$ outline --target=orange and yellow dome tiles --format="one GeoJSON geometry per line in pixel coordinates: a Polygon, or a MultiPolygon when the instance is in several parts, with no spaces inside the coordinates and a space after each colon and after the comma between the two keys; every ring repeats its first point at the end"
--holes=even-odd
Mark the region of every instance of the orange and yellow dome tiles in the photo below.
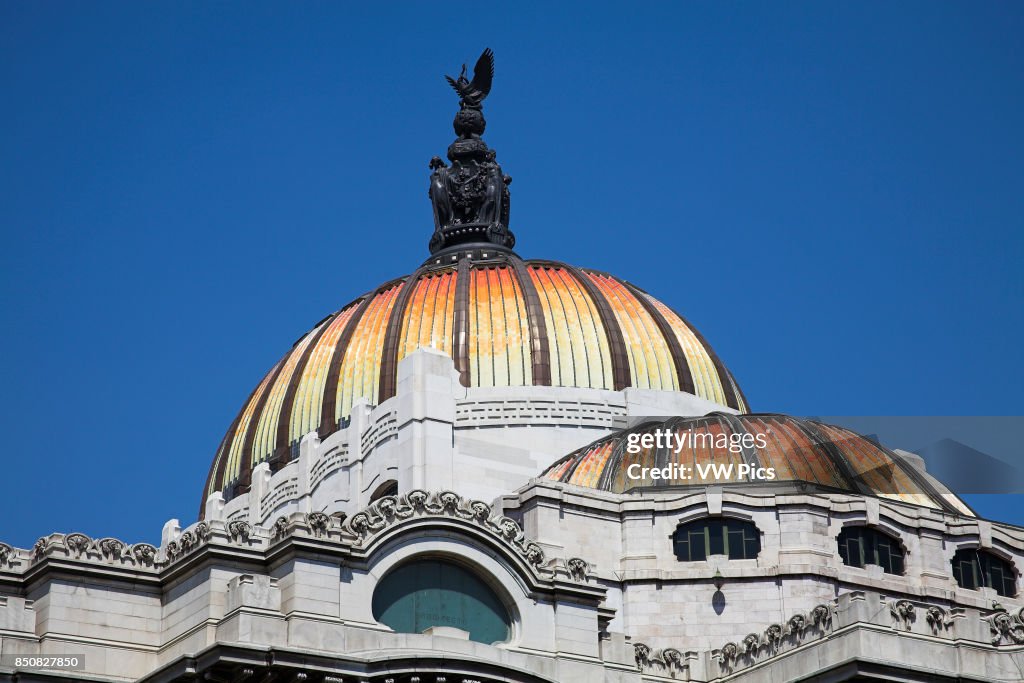
{"type": "Polygon", "coordinates": [[[705,416],[658,419],[607,435],[553,463],[541,476],[545,479],[619,494],[648,488],[671,489],[727,484],[732,488],[748,486],[767,488],[799,484],[802,490],[857,493],[970,516],[975,515],[967,505],[940,482],[883,445],[843,427],[779,414],[741,414],[713,413],[705,416]],[[770,472],[770,477],[757,477],[755,472],[770,472]]]}
{"type": "Polygon", "coordinates": [[[268,460],[274,469],[291,459],[292,444],[315,429],[324,437],[336,430],[360,397],[375,405],[395,395],[398,362],[419,347],[434,347],[453,357],[463,385],[470,387],[543,385],[618,390],[628,387],[687,392],[745,413],[748,406],[735,380],[701,335],[679,314],[636,287],[613,276],[552,261],[522,260],[513,253],[497,251],[484,258],[463,258],[453,263],[429,262],[412,274],[381,285],[321,321],[292,347],[265,376],[246,401],[218,448],[206,487],[206,495],[230,485],[248,486],[252,467],[268,460]]]}

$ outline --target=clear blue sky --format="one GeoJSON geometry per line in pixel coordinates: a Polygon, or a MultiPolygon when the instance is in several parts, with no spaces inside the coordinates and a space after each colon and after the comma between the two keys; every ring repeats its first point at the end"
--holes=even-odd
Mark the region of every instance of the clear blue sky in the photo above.
{"type": "MultiPolygon", "coordinates": [[[[0,540],[25,547],[54,530],[153,542],[170,516],[192,522],[213,452],[241,403],[265,370],[313,323],[378,283],[410,271],[424,259],[432,221],[427,195],[428,160],[449,144],[456,100],[442,78],[489,45],[497,54],[497,76],[487,105],[488,141],[514,179],[512,217],[521,256],[551,258],[614,272],[644,287],[692,319],[731,367],[756,410],[816,415],[1022,414],[1024,304],[1024,5],[1017,3],[519,3],[5,3],[0,4],[0,227],[0,303],[3,452],[0,540]]],[[[1024,523],[1019,498],[974,500],[989,517],[1024,523]]]]}

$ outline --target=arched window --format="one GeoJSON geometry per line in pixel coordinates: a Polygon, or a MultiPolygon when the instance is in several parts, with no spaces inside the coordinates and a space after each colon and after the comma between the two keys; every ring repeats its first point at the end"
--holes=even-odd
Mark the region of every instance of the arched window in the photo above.
{"type": "Polygon", "coordinates": [[[957,550],[952,560],[953,575],[958,585],[963,588],[974,590],[984,587],[994,588],[999,595],[1010,597],[1016,596],[1016,573],[1012,564],[988,552],[975,548],[957,550]]]}
{"type": "Polygon", "coordinates": [[[873,528],[861,526],[849,526],[842,529],[838,537],[839,553],[845,565],[862,568],[867,564],[880,565],[885,573],[900,575],[904,574],[904,552],[898,540],[873,528]]]}
{"type": "Polygon", "coordinates": [[[511,618],[508,611],[493,590],[475,574],[459,565],[432,559],[415,561],[401,566],[385,576],[375,589],[372,600],[372,612],[375,619],[400,633],[421,633],[431,627],[452,627],[468,632],[470,640],[488,644],[505,641],[510,637],[511,618]]]}
{"type": "Polygon", "coordinates": [[[673,543],[675,554],[680,561],[699,561],[706,560],[708,555],[727,555],[731,559],[755,559],[760,551],[760,535],[756,526],[751,522],[728,518],[708,518],[680,525],[673,535],[673,543]]]}
{"type": "Polygon", "coordinates": [[[369,500],[370,504],[386,496],[395,496],[398,492],[398,485],[396,480],[387,480],[375,489],[369,500]]]}

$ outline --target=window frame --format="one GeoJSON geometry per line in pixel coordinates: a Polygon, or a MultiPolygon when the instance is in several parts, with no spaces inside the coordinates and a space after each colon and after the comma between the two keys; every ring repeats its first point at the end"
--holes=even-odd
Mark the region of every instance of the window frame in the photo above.
{"type": "Polygon", "coordinates": [[[678,524],[671,537],[673,552],[679,562],[693,562],[706,561],[710,555],[727,555],[731,561],[758,559],[762,548],[760,530],[753,521],[734,517],[715,516],[699,518],[678,524]],[[693,550],[696,546],[701,548],[700,556],[696,556],[693,550]],[[681,551],[682,547],[686,547],[686,558],[681,551]],[[735,557],[731,551],[739,548],[735,557]]]}
{"type": "Polygon", "coordinates": [[[1000,596],[1012,598],[1018,595],[1018,571],[1015,563],[1011,560],[984,548],[974,546],[972,547],[959,547],[954,553],[950,561],[953,577],[959,587],[966,590],[979,590],[983,588],[990,588],[995,590],[1000,596]],[[965,563],[963,557],[968,554],[972,555],[971,559],[976,559],[978,564],[970,563],[973,585],[965,585],[963,570],[965,563]],[[992,573],[993,563],[999,568],[1002,580],[1002,586],[995,586],[992,573]]]}
{"type": "Polygon", "coordinates": [[[900,537],[882,530],[874,526],[861,524],[851,524],[843,527],[836,537],[837,551],[844,565],[855,568],[863,569],[869,564],[880,566],[884,573],[895,576],[904,576],[906,572],[906,561],[907,551],[900,537]],[[856,535],[860,565],[849,562],[850,550],[850,535],[856,535]],[[887,555],[889,560],[887,565],[880,552],[880,540],[885,541],[885,546],[889,548],[887,555]],[[894,571],[895,567],[893,563],[893,558],[898,558],[899,564],[898,571],[894,571]]]}

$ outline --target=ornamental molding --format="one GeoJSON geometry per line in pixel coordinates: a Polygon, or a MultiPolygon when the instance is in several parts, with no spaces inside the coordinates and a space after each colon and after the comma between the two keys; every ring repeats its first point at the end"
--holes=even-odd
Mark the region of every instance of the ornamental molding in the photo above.
{"type": "Polygon", "coordinates": [[[894,599],[887,602],[892,628],[909,632],[914,630],[914,625],[922,618],[927,627],[929,634],[937,636],[942,635],[954,625],[956,619],[965,616],[964,608],[954,607],[949,608],[927,603],[913,602],[907,599],[894,599]]]}
{"type": "MultiPolygon", "coordinates": [[[[153,545],[145,543],[128,544],[116,538],[108,537],[93,539],[82,533],[75,532],[67,534],[53,534],[38,539],[30,552],[30,564],[36,564],[49,557],[56,557],[111,565],[155,568],[158,549],[153,545]]],[[[0,543],[0,566],[3,566],[3,547],[11,547],[0,543]]]]}
{"type": "Polygon", "coordinates": [[[546,556],[541,546],[526,537],[518,522],[506,516],[493,514],[491,506],[482,501],[465,498],[451,491],[442,491],[433,493],[417,489],[398,496],[385,496],[344,521],[342,528],[356,537],[356,544],[366,546],[383,531],[401,522],[415,518],[435,518],[454,519],[472,523],[500,540],[526,562],[535,572],[553,573],[554,569],[546,564],[546,556]]]}
{"type": "Polygon", "coordinates": [[[834,618],[838,608],[837,601],[819,604],[808,612],[794,614],[784,623],[772,623],[760,633],[752,632],[745,636],[739,643],[729,641],[716,650],[712,650],[712,658],[718,661],[722,668],[728,670],[738,663],[752,664],[777,655],[789,646],[796,647],[807,641],[809,635],[814,634],[820,639],[824,638],[833,630],[834,618]]]}
{"type": "Polygon", "coordinates": [[[7,566],[14,567],[17,552],[16,549],[11,546],[4,543],[0,543],[0,568],[7,566]]]}
{"type": "Polygon", "coordinates": [[[1012,614],[1000,607],[995,613],[983,620],[988,623],[991,634],[991,643],[996,646],[1005,645],[1015,645],[1024,644],[1024,606],[1012,614]]]}
{"type": "Polygon", "coordinates": [[[567,559],[565,563],[567,574],[574,581],[582,583],[586,582],[590,568],[589,563],[582,559],[577,557],[567,559]]]}
{"type": "Polygon", "coordinates": [[[404,494],[385,496],[350,516],[340,513],[328,514],[324,512],[296,513],[278,517],[265,532],[271,547],[291,538],[304,538],[332,542],[364,553],[382,539],[387,531],[407,522],[422,520],[454,521],[481,530],[508,548],[538,576],[581,584],[589,584],[594,574],[594,564],[577,557],[562,559],[548,558],[540,544],[527,537],[518,522],[506,516],[495,513],[489,504],[446,490],[435,492],[416,489],[404,494]]]}
{"type": "Polygon", "coordinates": [[[350,517],[343,514],[315,511],[278,517],[268,528],[258,527],[243,519],[201,521],[181,532],[173,532],[162,547],[144,543],[129,544],[112,537],[93,539],[83,533],[53,534],[40,538],[28,552],[0,543],[0,569],[14,566],[27,555],[30,566],[50,558],[125,568],[161,570],[176,565],[205,546],[237,547],[267,552],[289,539],[335,544],[341,552],[361,557],[390,530],[405,522],[431,519],[469,525],[492,538],[518,558],[535,577],[567,584],[579,584],[579,589],[590,592],[601,589],[594,585],[594,565],[580,557],[548,558],[540,544],[527,537],[517,521],[494,511],[489,504],[448,491],[430,492],[417,489],[402,495],[383,497],[350,517]]]}
{"type": "Polygon", "coordinates": [[[667,674],[674,679],[678,673],[686,673],[690,666],[689,662],[698,658],[698,653],[692,651],[682,652],[676,648],[653,649],[645,643],[639,642],[634,644],[634,656],[637,668],[641,674],[646,673],[657,675],[667,674]]]}
{"type": "Polygon", "coordinates": [[[901,626],[905,631],[910,631],[913,623],[916,619],[916,614],[914,605],[908,600],[891,601],[889,603],[889,609],[896,626],[901,626]]]}

